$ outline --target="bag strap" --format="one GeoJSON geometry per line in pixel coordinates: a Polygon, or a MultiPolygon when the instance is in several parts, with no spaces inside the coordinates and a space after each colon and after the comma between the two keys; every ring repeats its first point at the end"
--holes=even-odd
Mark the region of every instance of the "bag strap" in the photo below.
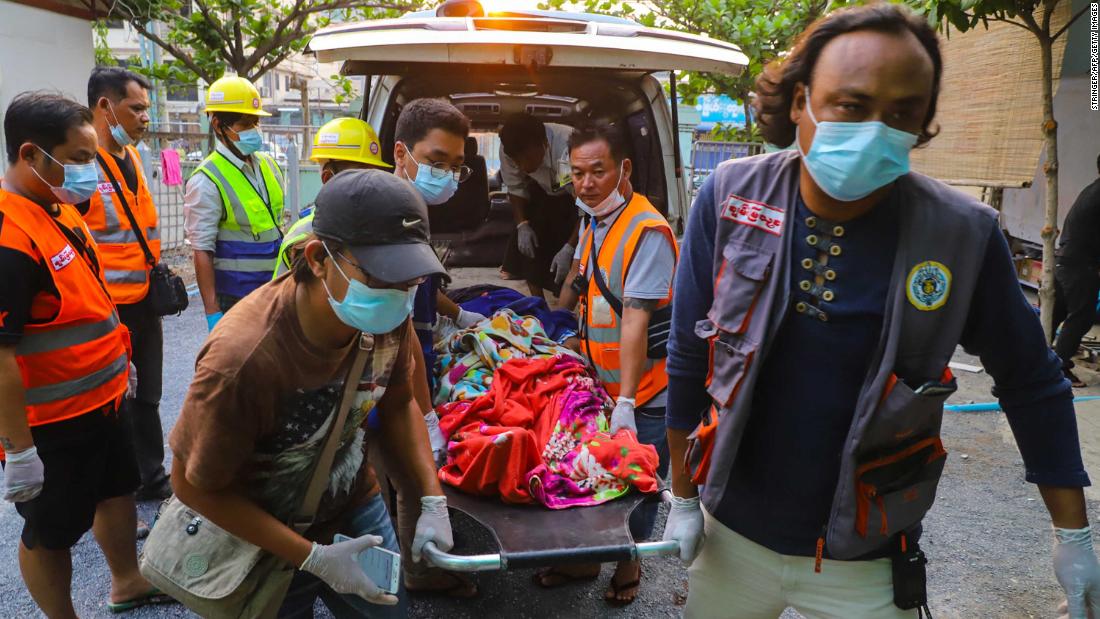
{"type": "Polygon", "coordinates": [[[110,181],[121,204],[133,231],[136,235],[140,246],[150,267],[156,266],[156,261],[145,239],[144,234],[137,222],[125,198],[120,185],[111,172],[109,167],[101,154],[97,153],[96,157],[99,162],[100,166],[110,181]]]}
{"type": "Polygon", "coordinates": [[[596,235],[595,231],[596,223],[593,218],[590,218],[591,223],[590,264],[593,278],[602,295],[607,301],[617,316],[621,319],[623,314],[623,302],[611,292],[608,285],[605,280],[599,267],[597,260],[600,251],[596,246],[596,235]]]}
{"type": "Polygon", "coordinates": [[[333,415],[333,423],[328,433],[302,502],[292,526],[300,534],[305,532],[312,524],[324,492],[328,485],[335,454],[364,369],[371,349],[363,345],[363,335],[360,334],[354,359],[346,379],[342,396],[333,415]]]}

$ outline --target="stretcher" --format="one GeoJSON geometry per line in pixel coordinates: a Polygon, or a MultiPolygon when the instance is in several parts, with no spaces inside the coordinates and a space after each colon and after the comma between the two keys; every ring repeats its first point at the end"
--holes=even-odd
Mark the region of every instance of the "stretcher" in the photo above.
{"type": "Polygon", "coordinates": [[[464,513],[488,529],[500,548],[496,554],[458,555],[441,551],[434,543],[428,541],[422,552],[429,563],[437,567],[456,572],[499,571],[576,563],[602,563],[638,559],[649,556],[678,553],[679,547],[676,541],[634,542],[629,532],[628,522],[631,512],[645,501],[661,501],[662,493],[645,495],[633,492],[619,499],[594,506],[555,510],[535,505],[509,505],[494,497],[478,497],[444,486],[448,506],[464,513]]]}

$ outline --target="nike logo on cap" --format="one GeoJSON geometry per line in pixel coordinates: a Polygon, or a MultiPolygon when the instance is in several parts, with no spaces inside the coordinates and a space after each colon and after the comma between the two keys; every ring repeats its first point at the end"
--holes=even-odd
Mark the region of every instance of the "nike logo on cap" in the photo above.
{"type": "Polygon", "coordinates": [[[411,221],[402,218],[402,224],[405,228],[409,228],[418,224],[423,220],[419,218],[411,221]]]}

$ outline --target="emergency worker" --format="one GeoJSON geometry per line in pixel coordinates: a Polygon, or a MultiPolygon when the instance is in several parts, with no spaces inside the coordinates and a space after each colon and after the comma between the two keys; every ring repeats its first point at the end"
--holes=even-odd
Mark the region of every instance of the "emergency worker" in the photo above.
{"type": "Polygon", "coordinates": [[[1067,592],[1070,618],[1082,619],[1100,609],[1100,566],[1095,555],[1081,487],[1090,484],[1080,454],[1070,387],[1021,288],[994,210],[939,182],[909,171],[909,150],[932,139],[942,68],[938,37],[925,19],[889,3],[836,11],[812,24],[790,53],[766,68],[754,89],[762,134],[771,143],[796,149],[725,162],[704,183],[690,213],[675,282],[676,300],[669,351],[668,429],[674,497],[664,535],[681,545],[681,559],[691,564],[685,617],[778,617],[789,606],[808,617],[916,617],[930,605],[924,597],[924,557],[918,546],[922,518],[931,506],[946,457],[939,434],[944,401],[957,387],[947,365],[959,344],[980,357],[1015,436],[1029,482],[1036,483],[1054,522],[1054,574],[1067,592]]]}
{"type": "Polygon", "coordinates": [[[283,173],[273,158],[259,151],[265,146],[259,126],[259,118],[270,116],[262,107],[259,92],[249,81],[235,76],[225,76],[210,85],[206,93],[206,112],[217,141],[214,151],[201,163],[188,180],[184,199],[185,230],[193,251],[196,276],[209,328],[213,328],[223,314],[250,292],[270,280],[275,269],[283,235],[284,185],[283,173]]]}
{"type": "Polygon", "coordinates": [[[507,257],[503,271],[524,277],[531,296],[542,296],[545,288],[557,294],[571,267],[580,221],[574,203],[568,143],[572,128],[564,125],[543,122],[532,115],[521,113],[507,118],[500,131],[500,161],[502,182],[506,187],[516,223],[515,241],[519,254],[514,264],[507,257]]]}
{"type": "Polygon", "coordinates": [[[3,499],[13,502],[24,522],[19,549],[19,566],[29,592],[40,609],[50,618],[76,618],[71,598],[71,547],[91,528],[112,572],[108,608],[118,612],[163,599],[138,572],[135,535],[136,516],[134,494],[140,481],[129,432],[117,413],[128,386],[129,336],[108,293],[101,254],[89,230],[72,204],[91,199],[98,182],[96,166],[97,140],[90,109],[70,99],[50,93],[24,93],[14,98],[3,117],[8,163],[0,192],[0,456],[4,459],[3,499]]]}
{"type": "MultiPolygon", "coordinates": [[[[587,356],[616,404],[610,420],[611,435],[625,429],[636,433],[640,443],[654,445],[659,456],[658,475],[664,478],[668,469],[668,448],[665,436],[666,377],[662,338],[666,340],[671,309],[673,275],[676,267],[677,247],[670,224],[643,195],[633,191],[630,181],[632,167],[622,135],[613,125],[597,125],[578,129],[569,139],[572,183],[578,208],[586,214],[586,223],[578,243],[573,268],[562,293],[562,307],[570,309],[581,299],[582,353],[587,356]]],[[[641,578],[640,560],[619,562],[604,598],[614,605],[626,605],[634,601],[641,578]]],[[[630,528],[635,541],[644,541],[652,533],[658,504],[646,502],[631,513],[630,528]]],[[[539,574],[539,584],[553,586],[579,578],[597,576],[599,564],[577,568],[552,568],[539,574]]]]}
{"type": "MultiPolygon", "coordinates": [[[[338,173],[347,169],[371,169],[390,170],[393,166],[381,160],[381,149],[376,132],[368,123],[355,118],[345,117],[329,121],[316,132],[310,160],[319,164],[322,184],[326,183],[338,173]]],[[[276,269],[272,278],[277,278],[291,269],[298,250],[311,233],[315,207],[311,206],[302,212],[298,221],[288,229],[280,247],[276,269]]]]}
{"type": "Polygon", "coordinates": [[[169,441],[174,453],[172,481],[178,499],[221,527],[299,569],[281,606],[280,616],[311,616],[317,597],[338,617],[404,617],[408,611],[403,592],[389,596],[370,580],[358,564],[358,554],[372,546],[398,550],[391,521],[367,455],[376,453],[401,492],[419,502],[421,509],[411,536],[411,561],[420,562],[422,548],[429,540],[445,551],[454,545],[445,500],[437,478],[422,413],[411,392],[416,343],[410,321],[413,291],[425,276],[444,272],[428,240],[427,207],[410,185],[378,170],[348,170],[334,176],[319,192],[313,232],[301,249],[292,273],[270,282],[245,299],[211,333],[197,359],[195,376],[169,441]],[[287,525],[301,506],[308,479],[322,451],[315,434],[332,424],[351,361],[361,349],[368,354],[354,403],[343,430],[344,442],[332,464],[330,484],[321,499],[313,524],[302,536],[287,525]],[[377,406],[381,422],[376,430],[366,432],[367,413],[377,406]],[[333,541],[334,532],[354,538],[349,541],[333,541]]]}
{"type": "Polygon", "coordinates": [[[129,329],[138,386],[133,397],[126,398],[124,415],[132,429],[141,482],[137,495],[138,500],[163,500],[172,493],[164,466],[164,437],[159,411],[162,387],[163,341],[162,323],[148,299],[150,269],[160,258],[160,240],[157,211],[144,174],[140,155],[134,145],[142,138],[149,121],[149,83],[144,77],[118,67],[101,67],[93,70],[88,83],[88,104],[92,112],[99,145],[97,156],[98,188],[88,202],[77,205],[97,245],[107,288],[116,303],[120,319],[129,329]],[[147,257],[142,241],[150,252],[153,265],[147,257]]]}

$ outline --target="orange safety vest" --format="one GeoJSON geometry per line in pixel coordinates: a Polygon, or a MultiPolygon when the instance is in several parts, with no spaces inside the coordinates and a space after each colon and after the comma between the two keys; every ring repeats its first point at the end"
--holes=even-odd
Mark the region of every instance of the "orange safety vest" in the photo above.
{"type": "MultiPolygon", "coordinates": [[[[597,264],[611,293],[623,301],[627,272],[644,231],[651,229],[660,230],[670,239],[678,259],[678,250],[672,230],[667,221],[643,195],[635,191],[633,197],[612,225],[598,250],[597,264]]],[[[620,394],[621,372],[620,354],[621,326],[620,320],[597,286],[594,277],[588,277],[587,295],[581,299],[586,350],[601,380],[611,396],[616,397],[620,394]]],[[[664,360],[647,359],[635,398],[638,406],[643,406],[667,387],[668,380],[664,360]]],[[[585,276],[591,252],[593,232],[590,227],[584,237],[580,261],[579,276],[585,276]]],[[[658,303],[658,308],[667,306],[672,300],[671,286],[668,295],[658,303]]]]}
{"type": "MultiPolygon", "coordinates": [[[[20,196],[0,189],[0,246],[22,252],[44,266],[52,280],[60,300],[56,305],[39,293],[32,301],[31,314],[15,352],[22,379],[28,423],[32,427],[61,421],[79,416],[113,402],[118,403],[126,392],[130,353],[129,332],[120,322],[115,307],[102,282],[84,253],[60,231],[59,226],[80,230],[74,235],[87,237],[86,228],[74,206],[62,204],[60,216],[53,218],[40,206],[20,196]]],[[[96,253],[94,242],[87,242],[87,251],[96,253]]]]}
{"type": "MultiPolygon", "coordinates": [[[[109,292],[117,304],[132,304],[144,299],[148,291],[150,266],[115,190],[101,162],[98,167],[99,179],[98,191],[90,199],[89,208],[84,218],[98,247],[104,278],[109,292]]],[[[138,182],[136,194],[128,187],[114,157],[103,148],[99,148],[99,155],[123,192],[124,198],[141,230],[155,260],[160,260],[160,241],[157,212],[143,172],[140,155],[132,145],[124,147],[136,169],[138,182]]]]}

